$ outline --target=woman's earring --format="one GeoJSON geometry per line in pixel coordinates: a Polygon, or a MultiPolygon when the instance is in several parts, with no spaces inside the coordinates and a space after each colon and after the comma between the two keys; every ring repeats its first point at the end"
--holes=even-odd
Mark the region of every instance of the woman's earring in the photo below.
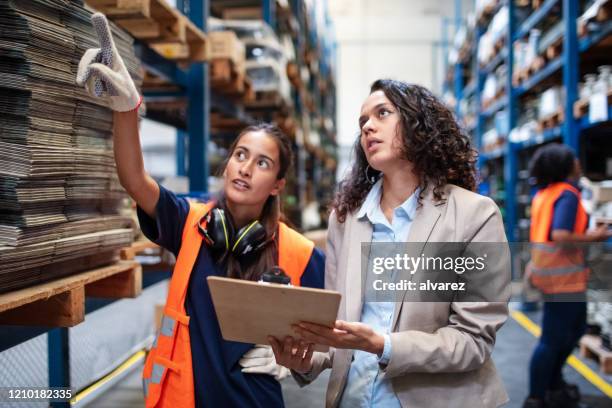
{"type": "Polygon", "coordinates": [[[370,176],[369,173],[370,166],[369,163],[365,169],[365,177],[369,184],[374,184],[376,180],[376,176],[370,176]]]}

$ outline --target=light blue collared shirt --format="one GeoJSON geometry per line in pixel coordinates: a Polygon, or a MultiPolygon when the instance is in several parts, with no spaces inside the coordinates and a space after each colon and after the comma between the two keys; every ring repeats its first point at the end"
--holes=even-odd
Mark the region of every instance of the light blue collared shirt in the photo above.
{"type": "MultiPolygon", "coordinates": [[[[354,351],[354,358],[349,371],[347,384],[340,402],[340,407],[401,407],[400,403],[395,394],[390,379],[382,379],[379,364],[386,365],[390,360],[392,351],[389,334],[395,306],[395,302],[364,302],[361,318],[361,322],[368,325],[378,332],[384,334],[385,340],[384,350],[380,358],[374,354],[362,351],[354,351]]],[[[416,210],[419,188],[403,203],[394,210],[391,224],[383,214],[380,204],[382,193],[382,179],[379,179],[372,187],[356,216],[360,219],[366,217],[373,227],[372,242],[406,242],[416,210]]]]}

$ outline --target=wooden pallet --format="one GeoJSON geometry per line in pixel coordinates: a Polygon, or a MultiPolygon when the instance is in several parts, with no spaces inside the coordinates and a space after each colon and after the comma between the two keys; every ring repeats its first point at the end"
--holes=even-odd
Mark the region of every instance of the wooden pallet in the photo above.
{"type": "MultiPolygon", "coordinates": [[[[590,104],[588,99],[582,99],[575,102],[573,108],[573,113],[575,118],[578,119],[588,114],[590,104]]],[[[612,104],[612,90],[610,90],[607,97],[608,101],[608,105],[612,104]]]]}
{"type": "Polygon", "coordinates": [[[495,41],[494,48],[495,51],[493,59],[494,58],[503,50],[505,43],[505,36],[501,36],[496,42],[495,41]]]}
{"type": "Polygon", "coordinates": [[[588,113],[589,109],[589,100],[587,99],[582,99],[575,102],[573,108],[573,112],[574,116],[576,119],[580,118],[584,116],[588,113]]]}
{"type": "Polygon", "coordinates": [[[494,100],[496,101],[500,99],[504,96],[506,92],[505,90],[505,86],[501,86],[496,89],[496,92],[494,100]]]}
{"type": "Polygon", "coordinates": [[[116,298],[134,298],[142,292],[142,270],[139,263],[132,261],[121,261],[111,265],[98,268],[34,286],[0,295],[0,325],[40,326],[51,327],[72,327],[83,321],[85,314],[85,297],[116,298]]]}
{"type": "Polygon", "coordinates": [[[288,115],[281,113],[277,113],[273,118],[273,123],[277,124],[280,129],[282,130],[284,134],[293,139],[295,138],[295,134],[297,130],[297,123],[292,115],[288,115]]]}
{"type": "Polygon", "coordinates": [[[209,63],[209,69],[210,81],[213,88],[217,85],[223,86],[231,82],[237,78],[240,74],[236,65],[231,59],[227,58],[222,58],[218,59],[212,59],[209,63]]]}
{"type": "Polygon", "coordinates": [[[552,44],[547,47],[545,54],[548,61],[551,61],[558,57],[562,54],[563,44],[563,38],[561,37],[556,41],[552,44]]]}
{"type": "Polygon", "coordinates": [[[189,56],[188,60],[202,62],[207,61],[208,58],[207,53],[207,41],[205,33],[201,30],[190,20],[186,17],[184,17],[186,30],[186,41],[189,47],[189,56]]]}
{"type": "Polygon", "coordinates": [[[133,242],[131,246],[122,248],[120,252],[120,256],[122,260],[134,260],[135,256],[142,253],[147,250],[157,250],[161,248],[158,245],[148,240],[141,240],[133,242]]]}
{"type": "Polygon", "coordinates": [[[526,81],[532,76],[538,72],[546,65],[546,61],[544,57],[538,55],[532,62],[528,67],[518,70],[514,70],[512,80],[514,86],[518,86],[522,83],[526,81]]]}
{"type": "Polygon", "coordinates": [[[238,98],[244,102],[255,100],[255,95],[250,78],[246,76],[245,72],[240,70],[232,60],[227,58],[212,59],[209,64],[210,68],[210,81],[212,89],[231,98],[238,98]]]}
{"type": "Polygon", "coordinates": [[[564,114],[563,110],[559,109],[559,110],[543,118],[538,121],[538,125],[537,127],[539,131],[544,131],[542,130],[552,128],[558,126],[559,126],[563,123],[564,119],[564,114]]]}
{"type": "Polygon", "coordinates": [[[255,92],[253,89],[251,81],[246,75],[240,75],[230,82],[222,86],[219,90],[220,93],[225,95],[233,99],[237,99],[243,102],[249,102],[255,100],[255,92]]]}
{"type": "Polygon", "coordinates": [[[255,94],[255,99],[245,104],[247,108],[255,109],[264,108],[283,108],[287,106],[285,101],[278,91],[257,91],[255,94]]]}
{"type": "Polygon", "coordinates": [[[178,62],[203,62],[207,60],[206,38],[203,32],[196,27],[192,22],[185,17],[183,17],[185,28],[185,42],[152,40],[148,45],[159,54],[168,59],[174,60],[178,62]]]}
{"type": "Polygon", "coordinates": [[[313,95],[310,92],[306,91],[303,94],[303,105],[307,108],[310,113],[315,113],[316,108],[314,99],[313,95]]]}
{"type": "Polygon", "coordinates": [[[226,116],[221,113],[217,112],[211,112],[210,116],[211,128],[216,132],[238,132],[247,125],[241,120],[233,117],[226,116]]]}
{"type": "Polygon", "coordinates": [[[544,57],[538,55],[530,65],[530,66],[521,70],[516,70],[513,74],[512,82],[514,86],[518,86],[522,83],[526,81],[532,76],[542,69],[546,63],[544,57]]]}
{"type": "Polygon", "coordinates": [[[194,61],[201,62],[206,61],[206,35],[199,29],[186,17],[170,5],[164,0],[86,0],[87,4],[104,14],[136,38],[145,42],[161,55],[169,59],[184,61],[194,61]]]}
{"type": "Polygon", "coordinates": [[[512,79],[512,83],[514,87],[517,87],[524,81],[525,77],[525,70],[523,69],[517,69],[513,71],[512,79]]]}
{"type": "Polygon", "coordinates": [[[527,78],[531,77],[532,76],[536,73],[540,71],[546,64],[546,62],[544,58],[540,56],[539,56],[534,59],[534,60],[529,67],[527,71],[527,78]]]}
{"type": "Polygon", "coordinates": [[[492,1],[484,7],[481,11],[479,16],[477,16],[477,21],[481,24],[483,23],[492,16],[497,6],[498,1],[492,1]]]}
{"type": "Polygon", "coordinates": [[[586,358],[591,358],[597,360],[600,366],[600,370],[605,374],[612,374],[612,351],[605,349],[602,345],[601,337],[594,335],[584,335],[580,341],[580,351],[582,356],[586,358]]]}
{"type": "Polygon", "coordinates": [[[167,80],[156,75],[145,68],[144,73],[142,88],[143,92],[180,92],[180,87],[172,83],[167,80]]]}
{"type": "Polygon", "coordinates": [[[286,68],[287,76],[292,85],[297,89],[301,89],[303,87],[303,83],[301,79],[300,71],[298,66],[296,62],[291,62],[287,63],[286,68]]]}
{"type": "Polygon", "coordinates": [[[163,0],[86,0],[87,4],[103,13],[135,37],[144,40],[153,40],[184,43],[186,39],[186,34],[185,19],[183,15],[163,0]]]}
{"type": "Polygon", "coordinates": [[[505,90],[502,88],[496,90],[496,94],[495,96],[491,98],[485,99],[482,101],[482,106],[483,110],[486,110],[497,102],[504,94],[505,96],[505,90]]]}

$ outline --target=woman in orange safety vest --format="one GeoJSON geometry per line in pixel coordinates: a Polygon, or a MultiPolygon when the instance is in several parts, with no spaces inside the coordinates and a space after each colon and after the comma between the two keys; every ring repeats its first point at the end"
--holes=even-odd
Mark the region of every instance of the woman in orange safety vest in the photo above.
{"type": "Polygon", "coordinates": [[[577,182],[581,172],[579,163],[571,149],[565,145],[553,143],[542,147],[536,151],[530,165],[530,171],[540,189],[532,200],[530,233],[531,249],[531,261],[526,269],[530,282],[544,294],[542,333],[530,363],[530,393],[523,406],[525,408],[554,407],[570,407],[577,406],[581,394],[576,386],[565,382],[562,375],[562,369],[565,361],[577,344],[586,327],[586,309],[585,294],[589,271],[586,265],[582,248],[577,248],[568,243],[603,241],[611,235],[605,225],[593,231],[587,231],[588,217],[580,201],[581,197],[577,182]]]}
{"type": "Polygon", "coordinates": [[[227,341],[222,338],[206,280],[206,276],[217,275],[258,281],[262,274],[279,265],[291,279],[293,285],[323,287],[324,256],[310,241],[281,222],[280,195],[292,162],[291,142],[276,126],[265,124],[250,126],[241,132],[232,145],[223,168],[223,189],[217,201],[199,204],[177,196],[157,183],[145,170],[139,141],[138,112],[142,99],[115,46],[105,16],[96,13],[92,18],[102,48],[88,50],[81,59],[76,82],[85,86],[91,96],[102,97],[114,111],[114,151],[117,171],[121,184],[138,205],[138,217],[144,234],[151,240],[173,252],[177,257],[163,313],[161,328],[146,361],[143,374],[143,386],[146,407],[192,408],[197,407],[280,407],[284,405],[279,380],[287,371],[276,365],[271,347],[227,341]]]}

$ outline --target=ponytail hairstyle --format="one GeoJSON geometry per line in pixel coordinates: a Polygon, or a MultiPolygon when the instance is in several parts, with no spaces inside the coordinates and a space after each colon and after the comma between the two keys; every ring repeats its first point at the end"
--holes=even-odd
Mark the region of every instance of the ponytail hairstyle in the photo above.
{"type": "MultiPolygon", "coordinates": [[[[278,264],[278,250],[277,246],[278,236],[278,229],[282,214],[280,194],[268,196],[258,220],[265,229],[268,237],[275,237],[274,241],[252,255],[240,260],[229,251],[219,262],[227,262],[227,277],[256,281],[267,271],[278,264]]],[[[266,123],[261,123],[249,126],[242,130],[230,147],[227,157],[221,169],[221,173],[223,173],[239,142],[243,136],[251,132],[263,132],[274,140],[279,150],[279,168],[277,176],[277,180],[285,178],[293,163],[293,153],[290,139],[274,124],[266,123]]],[[[222,192],[219,199],[218,206],[223,209],[233,223],[232,216],[227,206],[225,194],[222,192]]]]}

